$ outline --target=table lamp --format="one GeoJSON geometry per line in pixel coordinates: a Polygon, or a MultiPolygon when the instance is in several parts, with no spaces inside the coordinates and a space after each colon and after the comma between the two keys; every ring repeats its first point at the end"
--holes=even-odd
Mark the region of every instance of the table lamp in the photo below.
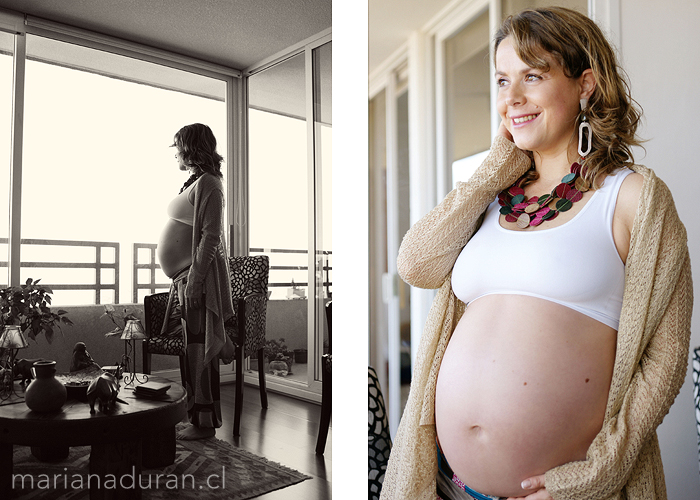
{"type": "Polygon", "coordinates": [[[2,378],[0,381],[0,394],[3,400],[8,399],[12,394],[16,394],[14,390],[14,374],[13,370],[16,357],[18,350],[24,348],[28,347],[28,343],[21,330],[20,326],[16,325],[6,325],[0,337],[0,349],[3,353],[3,358],[6,351],[8,352],[6,365],[1,367],[2,371],[2,378]]]}
{"type": "Polygon", "coordinates": [[[148,338],[142,325],[140,320],[128,320],[125,326],[122,334],[120,338],[125,341],[125,353],[122,359],[122,366],[124,366],[124,372],[129,372],[129,375],[125,374],[123,378],[126,386],[132,385],[134,382],[143,383],[148,382],[148,378],[144,373],[141,376],[143,380],[139,379],[136,369],[136,362],[134,358],[132,367],[132,356],[135,350],[135,340],[143,340],[148,338]]]}

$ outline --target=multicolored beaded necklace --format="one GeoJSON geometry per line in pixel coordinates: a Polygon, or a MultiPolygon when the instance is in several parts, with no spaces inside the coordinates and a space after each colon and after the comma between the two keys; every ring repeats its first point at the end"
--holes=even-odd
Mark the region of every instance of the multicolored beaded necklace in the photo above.
{"type": "Polygon", "coordinates": [[[584,192],[588,191],[586,184],[581,177],[582,167],[577,161],[571,165],[570,173],[563,177],[561,183],[554,188],[551,193],[526,199],[522,186],[527,178],[527,172],[510,187],[501,192],[498,196],[498,201],[501,206],[500,213],[505,215],[505,222],[514,223],[521,229],[537,226],[545,221],[554,219],[561,212],[568,211],[574,203],[582,199],[584,192]]]}

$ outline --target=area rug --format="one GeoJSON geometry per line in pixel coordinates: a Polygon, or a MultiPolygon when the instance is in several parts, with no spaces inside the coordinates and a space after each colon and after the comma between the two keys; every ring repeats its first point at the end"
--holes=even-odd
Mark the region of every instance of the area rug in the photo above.
{"type": "MultiPolygon", "coordinates": [[[[304,481],[312,478],[299,472],[246,451],[214,438],[195,441],[177,441],[175,463],[165,468],[144,470],[139,478],[135,478],[142,485],[143,499],[157,500],[174,499],[183,500],[196,499],[208,499],[245,500],[304,481]]],[[[16,446],[13,457],[15,481],[13,498],[20,500],[87,500],[89,496],[89,464],[90,446],[71,447],[69,456],[60,462],[50,463],[41,462],[32,455],[29,447],[16,446]],[[23,489],[19,473],[25,477],[25,484],[23,489]]],[[[126,488],[131,483],[127,477],[126,488]]]]}

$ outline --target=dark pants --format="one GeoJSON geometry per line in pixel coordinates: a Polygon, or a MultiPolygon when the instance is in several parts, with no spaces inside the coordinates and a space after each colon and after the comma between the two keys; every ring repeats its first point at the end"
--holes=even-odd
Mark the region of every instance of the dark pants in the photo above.
{"type": "Polygon", "coordinates": [[[173,279],[171,294],[177,294],[179,307],[174,307],[170,312],[170,323],[179,316],[182,324],[186,349],[185,358],[185,381],[187,394],[188,416],[191,423],[200,428],[219,428],[222,424],[220,398],[220,378],[218,357],[205,365],[204,361],[205,347],[206,317],[206,308],[203,306],[198,309],[191,309],[187,307],[184,294],[187,282],[187,268],[176,275],[173,279]]]}

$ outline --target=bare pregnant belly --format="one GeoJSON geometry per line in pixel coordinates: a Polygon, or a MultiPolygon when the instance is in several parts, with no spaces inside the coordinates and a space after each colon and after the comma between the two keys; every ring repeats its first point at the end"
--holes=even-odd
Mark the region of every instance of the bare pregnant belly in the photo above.
{"type": "Polygon", "coordinates": [[[571,309],[543,299],[518,295],[488,295],[471,303],[457,326],[448,346],[438,375],[435,407],[438,438],[442,450],[454,473],[475,491],[496,496],[523,496],[527,493],[519,487],[522,480],[568,462],[585,459],[587,449],[602,426],[613,369],[616,345],[616,330],[571,309]]]}
{"type": "Polygon", "coordinates": [[[157,256],[162,269],[167,276],[171,278],[179,271],[192,264],[192,226],[173,219],[169,219],[162,232],[157,248],[157,256]]]}

